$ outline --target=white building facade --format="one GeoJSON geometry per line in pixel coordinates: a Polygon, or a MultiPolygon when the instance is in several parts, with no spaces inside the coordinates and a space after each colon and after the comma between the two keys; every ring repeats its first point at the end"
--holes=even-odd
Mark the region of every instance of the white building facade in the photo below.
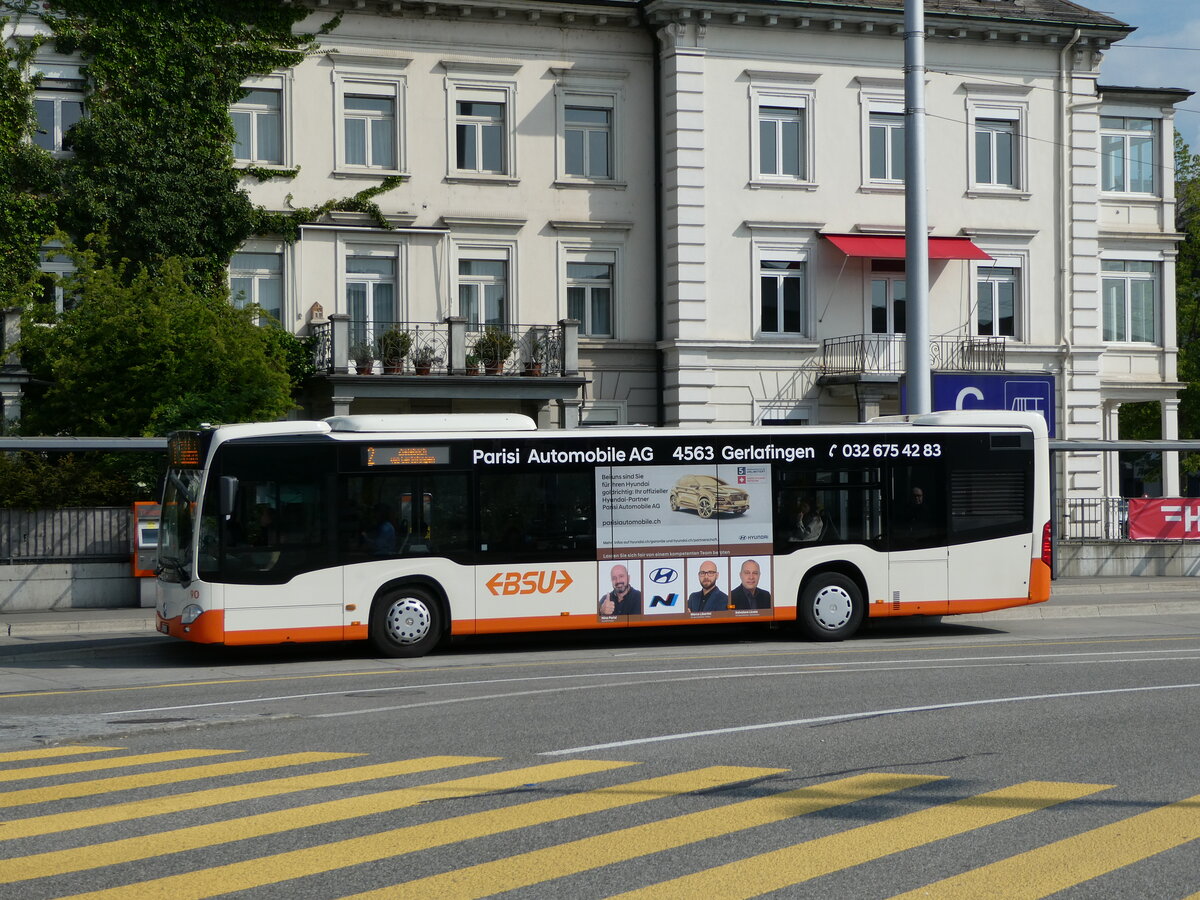
{"type": "MultiPolygon", "coordinates": [[[[306,27],[344,13],[320,52],[290,70],[256,78],[234,110],[237,163],[281,176],[242,182],[255,202],[274,210],[316,206],[401,175],[402,183],[374,198],[389,228],[362,212],[331,212],[302,228],[296,242],[265,234],[246,244],[230,266],[236,300],[256,302],[298,334],[317,336],[320,371],[307,413],[506,411],[533,413],[543,425],[837,423],[902,411],[905,329],[903,0],[737,2],[416,2],[321,0],[306,27]],[[516,342],[503,375],[475,374],[475,341],[490,325],[516,342]],[[386,366],[378,339],[393,327],[411,335],[404,372],[386,366]],[[433,374],[418,375],[413,364],[424,346],[433,374]],[[537,358],[545,368],[516,378],[521,362],[537,358]]],[[[1178,435],[1174,286],[1173,107],[1187,91],[1098,85],[1103,50],[1133,28],[1061,0],[928,0],[926,10],[930,353],[935,376],[1013,376],[1053,383],[1048,402],[1058,438],[1116,438],[1120,403],[1160,402],[1164,438],[1178,435]]],[[[1072,454],[1064,464],[1062,487],[1077,496],[1116,496],[1116,471],[1099,455],[1072,454]]],[[[1168,474],[1163,493],[1178,495],[1177,475],[1168,474]]]]}

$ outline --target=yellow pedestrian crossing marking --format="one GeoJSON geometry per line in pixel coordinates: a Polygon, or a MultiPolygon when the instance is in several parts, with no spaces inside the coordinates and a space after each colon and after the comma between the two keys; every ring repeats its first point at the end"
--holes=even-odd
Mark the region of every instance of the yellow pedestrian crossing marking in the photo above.
{"type": "Polygon", "coordinates": [[[1029,782],[989,792],[772,851],[617,896],[624,898],[685,898],[689,900],[696,897],[750,898],[899,852],[907,850],[1107,789],[1108,785],[1043,782],[1029,782]]]}
{"type": "Polygon", "coordinates": [[[314,761],[358,756],[362,754],[292,754],[165,770],[36,788],[0,792],[0,808],[13,807],[184,782],[295,765],[309,761],[301,757],[308,757],[314,761]]]}
{"type": "MultiPolygon", "coordinates": [[[[468,797],[495,791],[515,789],[527,784],[579,776],[629,765],[625,763],[571,760],[421,786],[397,789],[364,796],[357,796],[158,833],[151,841],[141,836],[61,851],[53,851],[7,860],[0,874],[0,884],[95,868],[207,847],[396,810],[433,800],[468,797]]],[[[150,894],[136,892],[127,896],[146,897],[150,894]]],[[[95,896],[118,896],[107,891],[95,896]]],[[[172,892],[170,896],[180,898],[181,894],[172,892]]]]}
{"type": "MultiPolygon", "coordinates": [[[[64,900],[196,900],[289,883],[304,894],[303,879],[357,867],[374,874],[377,887],[344,900],[379,900],[410,897],[477,898],[539,885],[676,850],[670,860],[687,874],[618,894],[626,900],[756,897],[1106,791],[1110,785],[1032,781],[944,801],[916,789],[944,779],[934,774],[865,773],[788,790],[774,789],[770,780],[788,769],[717,765],[616,783],[611,776],[639,763],[572,759],[414,785],[374,782],[499,761],[495,756],[433,756],[365,765],[346,762],[362,754],[298,752],[0,792],[0,841],[9,853],[42,850],[0,860],[0,885],[44,879],[38,892],[49,896],[96,885],[80,874],[105,869],[99,884],[113,885],[64,900]],[[12,819],[7,811],[17,807],[227,777],[234,783],[63,811],[12,819]],[[814,831],[818,836],[707,868],[709,842],[762,828],[770,847],[814,831]],[[199,869],[177,854],[285,834],[250,858],[240,849],[235,862],[199,869]],[[555,843],[550,825],[622,809],[641,809],[597,837],[580,824],[568,841],[555,843]],[[118,830],[125,822],[217,809],[188,826],[118,830]],[[811,826],[793,822],[799,818],[889,795],[888,812],[876,812],[873,804],[811,826]],[[496,837],[530,828],[533,849],[498,859],[496,837]],[[446,848],[401,883],[388,884],[410,870],[397,861],[409,854],[446,848]],[[336,798],[281,808],[293,794],[334,788],[336,798]],[[240,775],[300,765],[322,769],[240,782],[240,775]],[[604,776],[602,786],[573,791],[548,784],[588,776],[604,776]],[[421,805],[410,824],[403,813],[378,832],[366,817],[392,813],[421,805]],[[480,798],[458,814],[439,817],[439,801],[480,798]],[[237,803],[282,798],[263,812],[238,816],[237,803]],[[47,850],[46,835],[81,834],[68,849],[47,850]],[[835,820],[867,821],[829,834],[835,820]],[[710,791],[748,782],[734,797],[710,791]]],[[[1005,858],[976,841],[970,854],[985,857],[975,869],[949,857],[940,874],[957,873],[892,900],[956,900],[963,897],[1032,900],[1055,894],[1200,839],[1200,793],[1005,858]]],[[[242,752],[230,750],[190,750],[62,761],[125,748],[75,745],[0,753],[0,763],[30,763],[26,768],[0,770],[0,781],[69,775],[242,752]]],[[[639,885],[653,879],[654,861],[627,870],[639,885]]],[[[754,838],[741,838],[723,847],[754,847],[754,838]]]]}
{"type": "MultiPolygon", "coordinates": [[[[429,757],[421,759],[356,767],[309,775],[287,777],[224,788],[216,788],[153,799],[98,807],[89,810],[31,817],[7,822],[0,831],[0,838],[11,839],[30,837],[143,818],[320,788],[346,785],[457,766],[493,761],[494,757],[429,757]]],[[[333,753],[298,753],[269,759],[279,766],[349,758],[359,754],[333,753]]]]}
{"type": "Polygon", "coordinates": [[[125,748],[73,745],[58,747],[43,748],[34,750],[0,752],[0,763],[4,763],[42,759],[116,751],[125,748]]]}
{"type": "MultiPolygon", "coordinates": [[[[700,791],[781,772],[786,770],[739,767],[714,767],[699,770],[477,813],[425,824],[393,829],[363,838],[356,838],[129,886],[125,888],[82,895],[72,900],[123,898],[178,900],[208,897],[311,875],[480,837],[689,792],[700,791]]],[[[606,763],[608,767],[621,767],[632,763],[606,763]]]]}
{"type": "Polygon", "coordinates": [[[5,782],[70,775],[98,771],[221,755],[234,754],[244,752],[233,750],[182,750],[102,759],[83,762],[67,763],[4,770],[0,770],[0,781],[5,782]]]}
{"type": "Polygon", "coordinates": [[[901,896],[907,900],[918,897],[939,900],[949,898],[1002,896],[1007,900],[1030,900],[1047,896],[1196,839],[1200,838],[1200,794],[1187,799],[1148,811],[944,880],[901,896]],[[998,886],[1004,886],[1003,894],[997,893],[998,886]]]}
{"type": "MultiPolygon", "coordinates": [[[[355,896],[354,900],[415,897],[476,898],[531,885],[708,839],[938,780],[934,776],[869,774],[741,802],[606,833],[602,843],[592,837],[355,896]]],[[[690,893],[688,898],[719,896],[720,893],[690,893]]]]}

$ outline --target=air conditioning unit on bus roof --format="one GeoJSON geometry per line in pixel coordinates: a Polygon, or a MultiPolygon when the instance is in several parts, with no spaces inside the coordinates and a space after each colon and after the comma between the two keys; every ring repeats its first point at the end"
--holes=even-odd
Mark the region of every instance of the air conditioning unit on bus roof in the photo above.
{"type": "Polygon", "coordinates": [[[328,417],[324,420],[334,432],[379,433],[479,431],[534,431],[537,427],[533,418],[518,414],[393,414],[389,415],[357,415],[328,417]]]}

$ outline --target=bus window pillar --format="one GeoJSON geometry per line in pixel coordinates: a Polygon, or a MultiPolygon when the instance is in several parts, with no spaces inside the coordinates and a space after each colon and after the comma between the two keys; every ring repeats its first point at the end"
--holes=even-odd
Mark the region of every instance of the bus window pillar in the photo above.
{"type": "MultiPolygon", "coordinates": [[[[1181,490],[1179,463],[1179,454],[1176,450],[1162,453],[1162,497],[1182,497],[1181,490]]],[[[1161,435],[1164,440],[1177,440],[1179,435],[1178,430],[1178,413],[1180,402],[1179,398],[1164,398],[1161,402],[1161,435]]]]}

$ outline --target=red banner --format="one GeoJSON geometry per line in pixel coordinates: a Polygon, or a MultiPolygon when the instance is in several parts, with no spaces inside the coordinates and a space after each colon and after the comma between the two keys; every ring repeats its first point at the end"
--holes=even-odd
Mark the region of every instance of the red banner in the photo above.
{"type": "Polygon", "coordinates": [[[1128,500],[1129,537],[1133,540],[1200,540],[1200,499],[1188,498],[1137,498],[1128,500]]]}

